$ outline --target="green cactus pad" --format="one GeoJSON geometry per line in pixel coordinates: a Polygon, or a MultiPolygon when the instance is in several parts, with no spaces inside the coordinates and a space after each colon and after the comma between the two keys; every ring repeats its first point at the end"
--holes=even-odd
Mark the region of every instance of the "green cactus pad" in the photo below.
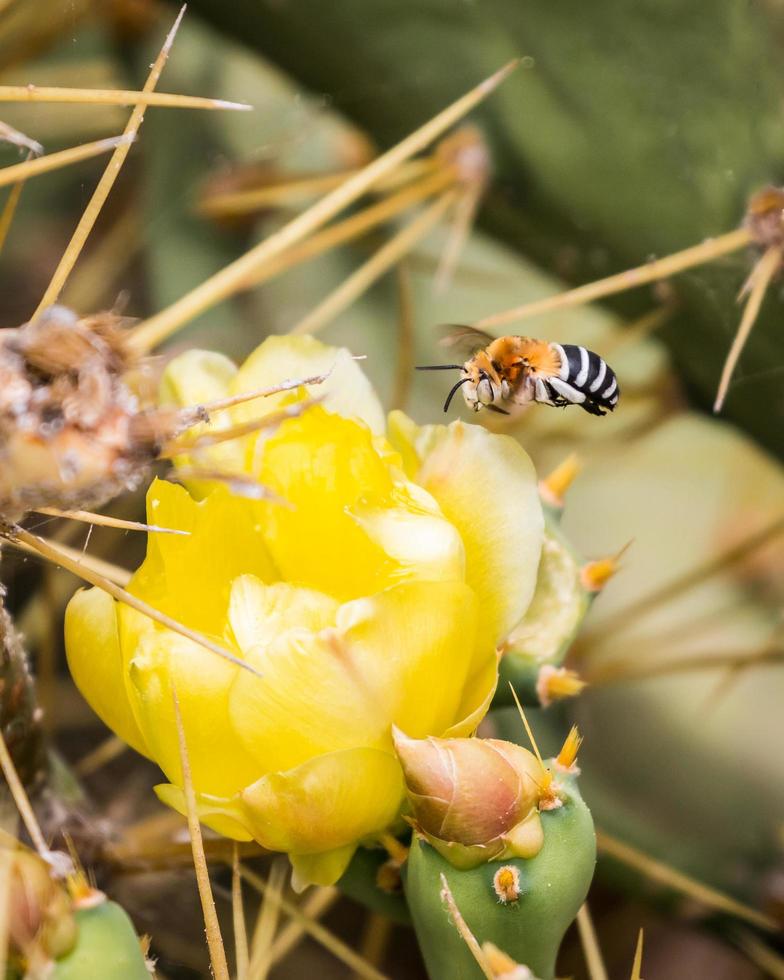
{"type": "Polygon", "coordinates": [[[499,682],[493,704],[497,707],[514,703],[509,686],[511,681],[523,705],[540,706],[537,685],[540,670],[544,665],[560,666],[591,603],[593,595],[585,590],[580,580],[580,562],[552,521],[548,516],[535,593],[525,617],[511,633],[506,643],[499,669],[499,682]]]}
{"type": "Polygon", "coordinates": [[[79,930],[76,944],[69,954],[55,962],[51,976],[52,980],[150,980],[150,973],[146,965],[139,939],[128,916],[120,906],[109,900],[93,907],[80,909],[75,913],[79,930]]]}
{"type": "Polygon", "coordinates": [[[490,941],[519,963],[528,966],[540,980],[553,980],[556,957],[563,936],[586,897],[594,871],[596,851],[592,818],[571,777],[562,777],[566,798],[562,808],[542,813],[545,843],[536,858],[491,862],[468,871],[458,871],[421,838],[415,837],[405,872],[405,892],[430,980],[481,980],[483,974],[452,922],[441,897],[440,875],[444,873],[458,908],[480,944],[490,941]],[[494,892],[493,877],[498,869],[507,865],[515,866],[520,873],[521,896],[515,903],[502,904],[494,892]]]}

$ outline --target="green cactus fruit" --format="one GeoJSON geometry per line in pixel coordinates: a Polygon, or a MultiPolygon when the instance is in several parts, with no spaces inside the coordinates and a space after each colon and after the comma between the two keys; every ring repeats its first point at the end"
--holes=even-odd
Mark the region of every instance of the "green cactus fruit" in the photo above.
{"type": "Polygon", "coordinates": [[[513,704],[510,682],[522,703],[528,706],[545,706],[556,697],[579,693],[583,685],[577,676],[561,668],[564,658],[596,594],[587,587],[583,579],[581,563],[557,526],[552,513],[546,513],[545,532],[536,588],[532,601],[524,617],[511,632],[502,645],[502,656],[499,667],[499,681],[493,704],[497,707],[513,704]]]}
{"type": "Polygon", "coordinates": [[[96,905],[77,909],[78,938],[72,950],[54,963],[50,980],[150,980],[151,975],[147,965],[140,941],[126,912],[116,903],[103,899],[96,905]]]}
{"type": "Polygon", "coordinates": [[[483,973],[452,921],[443,900],[441,875],[445,876],[456,905],[479,944],[492,943],[519,964],[527,966],[538,979],[552,980],[560,942],[586,897],[594,871],[596,850],[592,817],[580,795],[573,776],[558,773],[563,805],[541,813],[545,844],[533,858],[489,862],[468,870],[457,870],[422,837],[416,833],[404,874],[405,893],[430,980],[481,980],[483,973]],[[515,869],[507,874],[519,882],[519,898],[503,890],[503,877],[496,874],[504,868],[515,869]]]}

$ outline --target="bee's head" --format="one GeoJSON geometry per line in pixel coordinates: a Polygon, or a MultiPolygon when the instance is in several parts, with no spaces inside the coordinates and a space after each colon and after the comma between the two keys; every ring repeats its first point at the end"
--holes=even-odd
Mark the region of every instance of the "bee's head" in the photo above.
{"type": "Polygon", "coordinates": [[[482,408],[493,406],[502,399],[502,393],[501,384],[496,377],[482,366],[470,362],[463,369],[464,375],[458,383],[462,388],[463,396],[467,406],[474,411],[478,411],[482,408]]]}
{"type": "Polygon", "coordinates": [[[463,396],[467,406],[475,412],[485,407],[504,414],[509,414],[503,409],[498,407],[498,403],[507,395],[508,387],[498,376],[487,357],[480,353],[463,365],[428,366],[420,369],[460,369],[461,377],[451,388],[444,405],[444,412],[448,411],[451,402],[458,389],[462,389],[463,396]]]}

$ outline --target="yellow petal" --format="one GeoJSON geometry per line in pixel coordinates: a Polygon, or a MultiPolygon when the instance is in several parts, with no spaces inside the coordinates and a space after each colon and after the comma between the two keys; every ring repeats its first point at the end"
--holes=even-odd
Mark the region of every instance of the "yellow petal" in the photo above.
{"type": "Polygon", "coordinates": [[[245,672],[238,674],[229,696],[229,713],[236,740],[256,761],[259,774],[292,768],[321,753],[382,742],[388,724],[387,715],[365,696],[363,676],[359,673],[335,630],[326,630],[316,634],[303,630],[292,629],[268,644],[249,648],[245,651],[246,659],[263,674],[260,678],[245,672]]]}
{"type": "Polygon", "coordinates": [[[415,737],[441,732],[455,721],[462,704],[467,679],[478,661],[495,667],[494,646],[483,637],[475,598],[469,587],[457,582],[405,583],[375,596],[346,604],[338,611],[337,628],[343,636],[349,657],[362,677],[367,699],[375,703],[378,715],[415,737]]]}
{"type": "Polygon", "coordinates": [[[398,467],[399,459],[382,440],[376,439],[359,423],[331,415],[319,406],[284,424],[277,433],[264,441],[255,476],[292,506],[288,507],[267,503],[258,504],[267,545],[282,578],[344,600],[375,593],[404,579],[461,579],[464,575],[464,553],[461,537],[428,492],[405,480],[398,467]],[[350,555],[350,561],[340,560],[341,555],[350,555]]]}
{"type": "Polygon", "coordinates": [[[445,731],[437,733],[440,737],[447,738],[467,737],[473,734],[490,708],[498,682],[498,661],[496,656],[484,658],[465,684],[462,701],[456,713],[456,721],[445,731]]]}
{"type": "MultiPolygon", "coordinates": [[[[169,363],[161,380],[159,399],[163,406],[191,407],[215,401],[229,395],[232,383],[237,373],[236,365],[226,356],[218,353],[195,349],[181,354],[169,363]]],[[[184,454],[175,458],[176,465],[193,466],[229,474],[243,472],[244,446],[240,440],[230,440],[202,450],[196,459],[184,454]]],[[[208,422],[189,429],[188,438],[200,435],[205,432],[229,428],[234,424],[230,411],[212,412],[208,422]]],[[[189,488],[199,497],[205,496],[214,485],[204,481],[189,481],[189,488]]]]}
{"type": "Polygon", "coordinates": [[[384,831],[396,818],[403,796],[403,780],[400,766],[392,754],[371,748],[358,748],[319,756],[287,772],[269,774],[247,788],[241,795],[245,809],[254,826],[254,836],[263,846],[296,854],[319,854],[354,845],[364,838],[384,831]]]}
{"type": "Polygon", "coordinates": [[[393,577],[399,582],[408,579],[452,580],[463,581],[465,574],[465,554],[462,540],[455,526],[445,519],[433,497],[415,484],[405,483],[396,486],[390,498],[376,502],[369,497],[348,511],[366,533],[398,565],[393,577]]]}
{"type": "Polygon", "coordinates": [[[229,604],[229,619],[236,642],[241,650],[246,651],[255,646],[265,647],[292,629],[315,632],[334,624],[335,616],[339,604],[332,598],[312,590],[301,588],[282,582],[266,585],[254,575],[242,575],[233,581],[229,604]]]}
{"type": "MultiPolygon", "coordinates": [[[[196,811],[200,822],[222,836],[239,841],[253,840],[251,832],[242,823],[241,807],[238,803],[236,797],[229,799],[196,793],[196,811]]],[[[154,790],[161,802],[187,817],[187,805],[184,792],[180,787],[169,783],[155,785],[154,790]]]]}
{"type": "MultiPolygon", "coordinates": [[[[232,382],[232,391],[236,393],[273,386],[289,379],[297,379],[329,372],[329,377],[321,384],[310,389],[313,394],[325,398],[324,405],[329,412],[363,421],[373,432],[380,433],[384,430],[384,414],[380,403],[370,383],[347,349],[330,347],[310,336],[270,336],[247,359],[232,382]]],[[[235,408],[234,413],[235,420],[246,420],[256,418],[278,408],[285,395],[275,395],[235,408]]]]}
{"type": "Polygon", "coordinates": [[[182,486],[156,479],[147,493],[147,515],[151,523],[192,532],[188,536],[155,534],[148,535],[147,557],[132,579],[129,591],[194,629],[220,636],[224,630],[231,582],[241,573],[251,573],[266,581],[275,580],[278,576],[266,549],[253,502],[231,495],[225,487],[217,487],[202,501],[196,502],[182,486]]]}
{"type": "MultiPolygon", "coordinates": [[[[237,736],[263,772],[290,769],[317,754],[361,746],[389,747],[392,722],[417,737],[444,730],[454,722],[463,700],[466,679],[475,669],[477,642],[476,606],[471,591],[463,583],[421,583],[397,586],[370,598],[347,603],[338,610],[334,628],[314,633],[293,628],[268,643],[245,649],[246,659],[261,671],[261,679],[244,672],[238,673],[230,695],[230,714],[237,736]]],[[[491,645],[484,646],[486,660],[494,666],[496,657],[491,645]]]]}
{"type": "MultiPolygon", "coordinates": [[[[477,592],[484,626],[498,643],[520,619],[530,603],[535,588],[544,524],[534,468],[524,450],[510,437],[491,433],[481,427],[458,421],[447,427],[433,426],[420,430],[415,447],[421,462],[417,480],[435,498],[446,518],[456,525],[462,536],[466,552],[466,581],[477,592]]],[[[411,429],[395,413],[389,437],[403,441],[399,449],[403,455],[411,446],[411,429]]]]}
{"type": "Polygon", "coordinates": [[[360,423],[330,414],[318,405],[299,418],[290,420],[265,442],[256,477],[292,506],[288,507],[263,502],[259,504],[266,542],[283,579],[333,596],[342,600],[379,591],[388,584],[396,566],[378,544],[374,543],[348,512],[368,495],[382,500],[393,492],[393,481],[390,471],[375,449],[371,433],[360,423]]]}
{"type": "Polygon", "coordinates": [[[179,355],[168,364],[162,376],[160,388],[160,400],[163,405],[171,405],[181,407],[193,407],[226,397],[229,393],[231,384],[237,373],[236,365],[223,354],[205,350],[193,349],[179,355]]]}
{"type": "Polygon", "coordinates": [[[199,645],[173,632],[155,627],[138,635],[138,642],[129,665],[129,692],[135,718],[146,739],[152,756],[172,783],[182,786],[179,744],[174,708],[173,692],[176,687],[185,734],[194,788],[197,792],[218,796],[230,796],[259,777],[262,771],[236,738],[229,714],[229,692],[239,668],[199,645]]]}
{"type": "Polygon", "coordinates": [[[357,848],[353,845],[318,854],[289,854],[292,867],[292,887],[295,892],[300,892],[310,885],[330,886],[334,884],[343,876],[357,848]]]}
{"type": "Polygon", "coordinates": [[[68,665],[77,687],[99,717],[125,742],[142,754],[149,756],[150,751],[132,713],[127,691],[124,668],[120,647],[115,601],[100,589],[79,590],[69,602],[65,616],[65,642],[68,665]]]}

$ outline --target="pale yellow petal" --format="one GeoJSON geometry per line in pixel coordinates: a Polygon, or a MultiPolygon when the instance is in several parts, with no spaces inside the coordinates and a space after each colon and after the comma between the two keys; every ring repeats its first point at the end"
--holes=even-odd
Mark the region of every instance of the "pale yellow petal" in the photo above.
{"type": "Polygon", "coordinates": [[[354,845],[364,838],[383,831],[396,819],[403,797],[403,779],[401,769],[394,755],[377,749],[358,748],[319,756],[287,772],[269,774],[242,792],[242,800],[254,827],[254,836],[263,846],[296,854],[319,854],[354,845]]]}
{"type": "MultiPolygon", "coordinates": [[[[347,349],[331,347],[310,336],[271,336],[264,341],[243,364],[232,383],[232,391],[236,393],[274,386],[286,380],[304,378],[329,372],[329,377],[321,384],[310,389],[312,395],[324,398],[324,406],[329,411],[345,417],[362,420],[374,433],[384,432],[384,412],[371,384],[347,349]]],[[[233,410],[235,419],[244,420],[258,417],[278,408],[285,395],[275,395],[240,406],[233,410]]]]}
{"type": "Polygon", "coordinates": [[[229,695],[229,712],[237,743],[255,759],[259,773],[290,769],[321,753],[358,746],[381,744],[388,726],[388,716],[366,697],[366,682],[336,630],[325,630],[317,634],[301,629],[292,628],[269,644],[247,648],[244,656],[263,674],[260,678],[245,672],[239,673],[229,695]]]}
{"type": "Polygon", "coordinates": [[[126,688],[126,677],[120,647],[115,601],[99,588],[78,591],[69,602],[65,616],[65,642],[68,665],[77,687],[96,713],[122,740],[142,754],[150,756],[150,751],[133,715],[126,688]]]}
{"type": "Polygon", "coordinates": [[[301,892],[310,885],[328,886],[336,883],[344,874],[357,848],[354,844],[318,854],[289,854],[292,870],[292,887],[295,892],[301,892]]]}
{"type": "MultiPolygon", "coordinates": [[[[224,398],[230,393],[232,383],[237,373],[236,365],[223,354],[195,349],[186,352],[173,359],[166,368],[161,380],[159,399],[163,406],[190,407],[205,404],[224,398]]],[[[201,450],[197,455],[183,454],[175,458],[175,465],[207,469],[228,474],[243,472],[244,444],[239,440],[229,440],[201,450]]],[[[210,421],[193,427],[188,431],[187,438],[194,438],[207,432],[229,428],[234,424],[230,411],[211,412],[210,421]]],[[[204,497],[215,484],[203,481],[189,481],[188,486],[197,497],[204,497]]]]}
{"type": "MultiPolygon", "coordinates": [[[[445,516],[459,528],[466,550],[466,580],[478,595],[484,627],[498,643],[522,617],[533,596],[542,544],[544,524],[534,468],[525,451],[510,437],[491,433],[483,428],[458,421],[447,427],[432,426],[422,430],[416,440],[416,449],[421,462],[417,481],[434,496],[445,516]]],[[[412,432],[398,418],[393,431],[410,442],[412,432]]]]}
{"type": "Polygon", "coordinates": [[[498,661],[496,656],[484,658],[465,685],[461,702],[456,714],[456,720],[444,731],[436,734],[444,738],[468,737],[474,733],[490,708],[498,682],[498,661]]]}
{"type": "Polygon", "coordinates": [[[267,586],[254,575],[241,575],[232,584],[229,606],[229,619],[235,640],[240,649],[247,650],[255,646],[265,647],[292,629],[315,632],[334,624],[339,602],[321,593],[280,582],[267,586]]]}
{"type": "Polygon", "coordinates": [[[456,721],[462,705],[467,678],[485,663],[491,673],[495,668],[494,646],[484,634],[477,603],[471,589],[459,582],[422,582],[404,584],[367,599],[356,600],[341,607],[337,619],[338,632],[343,636],[346,652],[363,682],[366,700],[375,704],[377,715],[417,738],[441,732],[456,721]]]}
{"type": "Polygon", "coordinates": [[[377,501],[368,496],[348,511],[366,533],[398,566],[394,574],[394,580],[401,582],[407,579],[426,579],[438,581],[463,581],[465,574],[465,554],[462,540],[456,527],[445,519],[433,497],[414,483],[397,484],[391,496],[377,501]]]}
{"type": "Polygon", "coordinates": [[[255,780],[263,772],[235,736],[229,713],[229,692],[239,668],[201,646],[173,632],[155,627],[140,634],[128,668],[130,680],[129,691],[135,718],[146,739],[152,756],[172,783],[182,786],[179,745],[174,706],[174,689],[178,696],[195,791],[216,796],[230,796],[255,780]]]}
{"type": "MultiPolygon", "coordinates": [[[[248,841],[253,839],[250,831],[243,825],[241,807],[236,797],[229,799],[196,793],[196,811],[200,822],[222,836],[239,841],[248,841]]],[[[154,790],[161,802],[187,817],[187,805],[184,792],[180,787],[169,783],[155,785],[154,790]]]]}
{"type": "Polygon", "coordinates": [[[129,591],[192,628],[219,636],[224,632],[231,583],[239,574],[250,573],[266,581],[278,579],[277,571],[268,554],[253,502],[231,495],[225,487],[217,487],[204,500],[196,502],[183,486],[156,479],[147,493],[147,513],[150,523],[191,532],[188,536],[156,534],[148,535],[147,557],[132,579],[129,591]]]}
{"type": "Polygon", "coordinates": [[[229,393],[231,384],[237,373],[237,367],[229,358],[222,354],[206,350],[192,349],[174,358],[167,366],[163,374],[160,387],[160,400],[162,404],[180,407],[193,407],[226,397],[229,393]]]}

